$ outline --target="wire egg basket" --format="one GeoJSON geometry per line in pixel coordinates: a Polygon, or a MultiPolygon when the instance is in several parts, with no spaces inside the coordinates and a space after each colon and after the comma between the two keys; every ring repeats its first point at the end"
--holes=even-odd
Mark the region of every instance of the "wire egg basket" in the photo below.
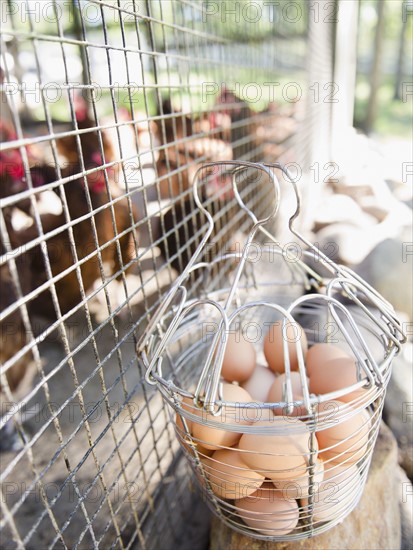
{"type": "Polygon", "coordinates": [[[285,168],[278,164],[255,164],[242,161],[209,163],[198,170],[193,183],[194,201],[208,222],[208,228],[187,267],[178,277],[150,322],[137,347],[149,384],[156,385],[170,408],[177,437],[209,507],[232,529],[255,538],[272,541],[299,540],[324,532],[340,522],[355,508],[362,494],[379,428],[386,387],[391,374],[391,363],[406,338],[390,304],[349,268],[335,264],[294,229],[294,222],[300,211],[300,198],[293,179],[285,168]],[[202,176],[215,178],[218,171],[223,172],[238,206],[251,220],[251,229],[241,250],[204,261],[199,261],[214,230],[214,220],[207,208],[208,198],[200,191],[202,176]],[[268,229],[280,208],[280,176],[293,187],[298,206],[288,222],[290,230],[302,244],[295,252],[279,243],[268,229]],[[249,200],[264,181],[273,196],[263,207],[258,217],[249,206],[249,200]],[[201,282],[194,298],[190,295],[197,274],[201,282]]]}

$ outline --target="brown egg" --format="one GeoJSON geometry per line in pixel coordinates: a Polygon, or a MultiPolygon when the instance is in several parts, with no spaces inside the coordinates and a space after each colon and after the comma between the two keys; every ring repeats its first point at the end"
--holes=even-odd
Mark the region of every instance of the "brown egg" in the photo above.
{"type": "MultiPolygon", "coordinates": [[[[347,357],[342,357],[328,361],[324,363],[320,362],[312,366],[310,380],[310,392],[315,394],[322,395],[335,391],[341,390],[357,383],[357,367],[354,359],[347,357]]],[[[366,392],[366,389],[362,388],[349,392],[338,399],[343,402],[349,402],[361,399],[366,392]]],[[[362,370],[361,375],[365,379],[365,374],[362,370]]]]}
{"type": "MultiPolygon", "coordinates": [[[[197,448],[202,450],[207,451],[209,457],[213,452],[213,450],[206,449],[201,446],[193,436],[193,422],[186,417],[185,420],[191,436],[188,436],[183,423],[181,414],[176,413],[175,418],[176,429],[179,441],[184,448],[189,451],[192,456],[194,453],[192,448],[188,441],[192,437],[192,442],[197,448]]],[[[202,411],[195,406],[192,399],[184,397],[181,402],[181,408],[185,411],[198,416],[202,416],[202,411]]]]}
{"type": "MultiPolygon", "coordinates": [[[[267,402],[272,403],[283,402],[283,388],[286,378],[286,374],[284,373],[276,378],[268,393],[267,402]]],[[[300,374],[295,371],[290,373],[293,398],[293,402],[299,401],[303,401],[302,390],[300,374]]],[[[294,412],[288,416],[304,416],[308,414],[304,406],[296,406],[293,411],[294,412]]],[[[287,415],[286,407],[280,408],[273,409],[274,414],[282,416],[287,415]]]]}
{"type": "MultiPolygon", "coordinates": [[[[346,513],[351,505],[354,501],[360,488],[360,477],[358,469],[356,465],[344,466],[330,463],[325,465],[324,478],[314,492],[313,511],[313,522],[322,522],[336,519],[346,513]]],[[[304,508],[302,515],[303,519],[309,518],[311,513],[310,508],[304,508]]],[[[307,507],[309,503],[307,498],[302,498],[301,503],[302,507],[307,507]]]]}
{"type": "MultiPolygon", "coordinates": [[[[242,433],[225,430],[226,424],[244,426],[252,423],[246,410],[239,406],[233,407],[228,405],[224,405],[219,414],[215,416],[203,410],[198,410],[197,414],[200,418],[200,422],[192,422],[192,434],[199,444],[207,449],[217,450],[223,447],[230,447],[238,443],[242,433]],[[222,428],[211,427],[207,424],[211,421],[221,423],[222,428]]],[[[239,404],[252,402],[251,396],[242,388],[238,386],[224,383],[223,386],[223,400],[239,404]]]]}
{"type": "MultiPolygon", "coordinates": [[[[283,322],[279,321],[271,326],[264,340],[264,352],[268,365],[273,371],[281,374],[285,372],[285,362],[283,344],[283,329],[282,331],[283,322]]],[[[308,345],[305,333],[298,323],[287,323],[287,334],[288,350],[291,370],[298,370],[298,363],[296,347],[296,341],[299,340],[305,357],[308,345]]]]}
{"type": "Polygon", "coordinates": [[[204,458],[212,456],[212,455],[214,451],[210,449],[207,449],[199,444],[196,444],[196,449],[198,454],[201,459],[204,458]]]}
{"type": "MultiPolygon", "coordinates": [[[[183,410],[188,412],[192,414],[196,414],[196,408],[192,400],[193,399],[187,398],[189,397],[184,397],[181,402],[181,406],[183,410]]],[[[176,423],[178,427],[181,431],[185,431],[183,424],[181,415],[177,413],[175,419],[176,419],[176,423]]],[[[191,431],[191,427],[192,423],[189,419],[185,418],[186,423],[189,431],[191,431]]]]}
{"type": "MultiPolygon", "coordinates": [[[[181,445],[187,453],[194,454],[191,445],[187,442],[190,438],[185,428],[180,414],[176,413],[175,417],[176,431],[177,437],[181,445]]],[[[190,408],[191,400],[188,398],[183,398],[181,405],[184,410],[191,410],[190,408]]],[[[191,428],[192,424],[191,421],[185,418],[186,423],[189,431],[191,434],[191,428]]]]}
{"type": "MultiPolygon", "coordinates": [[[[354,415],[350,418],[343,421],[340,418],[344,411],[345,404],[337,400],[318,404],[318,414],[327,412],[328,420],[332,421],[337,418],[337,423],[326,429],[315,432],[318,441],[320,457],[325,461],[350,464],[354,463],[361,459],[365,454],[368,448],[368,444],[370,427],[370,417],[367,411],[363,410],[354,415]]],[[[322,421],[322,415],[319,420],[322,421]]]]}
{"type": "MultiPolygon", "coordinates": [[[[175,417],[175,421],[179,437],[185,437],[187,433],[183,423],[182,420],[181,416],[177,413],[175,417]]],[[[186,419],[185,419],[187,423],[188,428],[190,431],[190,421],[186,419]]]]}
{"type": "Polygon", "coordinates": [[[308,376],[311,376],[313,367],[316,367],[320,364],[324,364],[332,360],[342,358],[349,358],[350,356],[338,346],[333,344],[325,343],[318,343],[310,347],[306,355],[306,367],[308,376]]]}
{"type": "Polygon", "coordinates": [[[307,469],[307,460],[309,456],[309,442],[310,434],[305,425],[297,419],[289,420],[274,416],[271,421],[260,421],[254,424],[255,427],[267,427],[269,434],[259,435],[247,433],[243,434],[239,442],[238,447],[242,453],[242,460],[251,468],[272,480],[289,480],[305,476],[307,469]],[[301,425],[302,433],[292,433],[298,421],[301,425]],[[276,430],[287,430],[286,434],[276,433],[276,430]]]}
{"type": "Polygon", "coordinates": [[[243,462],[237,449],[232,449],[215,451],[210,458],[202,461],[205,473],[209,480],[213,492],[223,499],[238,499],[246,497],[256,491],[262,484],[264,480],[264,476],[252,470],[243,462]]]}
{"type": "Polygon", "coordinates": [[[256,354],[255,349],[251,342],[246,339],[245,338],[242,333],[229,333],[226,345],[221,373],[224,379],[231,382],[244,382],[250,378],[254,370],[256,362],[256,354]]]}
{"type": "MultiPolygon", "coordinates": [[[[296,501],[292,499],[285,499],[280,492],[273,489],[267,490],[264,488],[243,499],[236,501],[236,511],[242,519],[250,528],[259,533],[269,536],[277,537],[286,535],[292,532],[298,523],[299,517],[299,509],[296,501]]],[[[264,487],[268,484],[264,484],[264,487]]]]}
{"type": "MultiPolygon", "coordinates": [[[[293,498],[297,499],[307,497],[310,489],[309,485],[310,481],[309,468],[307,468],[307,472],[304,476],[294,479],[273,481],[274,487],[279,490],[284,498],[293,498]]],[[[322,460],[319,459],[316,461],[313,478],[313,487],[317,487],[322,481],[324,477],[324,464],[322,460]]]]}
{"type": "Polygon", "coordinates": [[[264,402],[268,401],[267,397],[269,388],[271,387],[274,382],[276,378],[275,374],[267,367],[257,364],[250,378],[246,382],[242,383],[242,387],[247,391],[256,402],[264,402]]]}

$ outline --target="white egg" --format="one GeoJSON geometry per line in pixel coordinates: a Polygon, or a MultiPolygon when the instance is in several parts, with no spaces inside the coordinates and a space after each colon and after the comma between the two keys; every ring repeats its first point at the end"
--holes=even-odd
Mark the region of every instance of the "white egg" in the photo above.
{"type": "Polygon", "coordinates": [[[266,402],[269,390],[276,378],[275,374],[267,367],[257,364],[253,372],[251,377],[245,382],[240,385],[251,395],[254,401],[261,402],[266,402]]]}

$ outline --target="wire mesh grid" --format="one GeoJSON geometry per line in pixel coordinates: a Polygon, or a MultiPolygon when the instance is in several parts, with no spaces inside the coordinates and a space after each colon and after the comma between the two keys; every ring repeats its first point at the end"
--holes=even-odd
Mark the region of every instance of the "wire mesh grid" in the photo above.
{"type": "MultiPolygon", "coordinates": [[[[274,25],[276,13],[258,3],[228,3],[181,0],[34,1],[2,2],[1,175],[1,388],[3,400],[1,422],[1,545],[5,548],[176,548],[182,526],[189,524],[194,497],[164,403],[146,384],[135,354],[135,344],[166,289],[181,271],[203,233],[202,223],[194,210],[190,188],[191,176],[202,161],[238,158],[258,160],[290,159],[301,129],[308,126],[303,101],[297,102],[273,93],[292,81],[301,89],[307,81],[308,21],[305,2],[297,2],[302,17],[282,18],[282,25],[274,25]],[[253,13],[254,4],[261,8],[259,21],[253,13]]],[[[244,228],[245,218],[233,214],[230,200],[218,203],[216,240],[220,248],[231,245],[231,235],[244,228]]],[[[253,200],[264,205],[266,194],[258,189],[253,200]]],[[[301,144],[293,159],[299,160],[306,150],[301,144]]]]}

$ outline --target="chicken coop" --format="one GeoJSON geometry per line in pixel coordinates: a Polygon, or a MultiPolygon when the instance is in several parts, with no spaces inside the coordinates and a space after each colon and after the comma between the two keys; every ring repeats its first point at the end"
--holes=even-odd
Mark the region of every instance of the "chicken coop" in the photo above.
{"type": "MultiPolygon", "coordinates": [[[[337,2],[319,0],[314,2],[281,0],[274,2],[171,0],[9,0],[1,2],[1,147],[0,151],[1,203],[1,385],[2,405],[0,438],[2,495],[1,548],[123,548],[162,549],[204,547],[208,538],[207,511],[196,492],[178,444],[167,408],[154,388],[146,384],[135,346],[168,288],[184,268],[203,235],[204,225],[194,206],[191,184],[196,168],[210,160],[283,161],[295,174],[304,196],[313,195],[335,166],[326,166],[337,117],[334,111],[337,97],[351,104],[351,93],[341,97],[333,76],[340,66],[335,45],[340,30],[337,2]],[[321,168],[320,177],[308,184],[316,162],[321,168]]],[[[248,222],[242,212],[232,215],[230,195],[215,208],[217,249],[229,248],[248,222]]],[[[251,199],[258,208],[271,199],[258,188],[251,199]]]]}

